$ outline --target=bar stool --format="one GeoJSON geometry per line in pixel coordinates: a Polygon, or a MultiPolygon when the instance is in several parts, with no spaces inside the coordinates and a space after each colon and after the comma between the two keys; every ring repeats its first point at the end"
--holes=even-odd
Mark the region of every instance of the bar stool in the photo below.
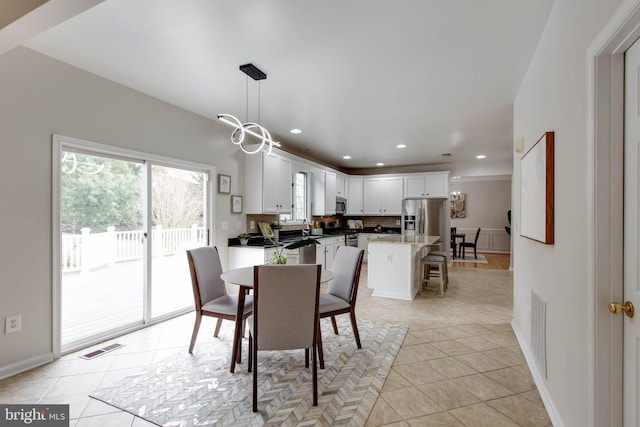
{"type": "Polygon", "coordinates": [[[421,259],[421,274],[422,272],[421,289],[425,287],[430,277],[439,277],[440,291],[440,297],[444,297],[444,293],[448,286],[448,275],[446,257],[441,255],[438,255],[432,252],[421,259]]]}
{"type": "Polygon", "coordinates": [[[443,251],[432,251],[427,254],[429,255],[433,255],[440,256],[445,258],[444,263],[444,268],[445,286],[445,290],[447,289],[448,285],[448,270],[447,257],[445,252],[443,251]]]}

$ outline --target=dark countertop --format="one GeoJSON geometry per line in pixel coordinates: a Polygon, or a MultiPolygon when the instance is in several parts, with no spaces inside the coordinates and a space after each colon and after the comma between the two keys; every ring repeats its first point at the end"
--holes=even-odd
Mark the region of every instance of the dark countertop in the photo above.
{"type": "MultiPolygon", "coordinates": [[[[366,227],[362,229],[349,229],[345,228],[323,229],[323,235],[316,235],[302,236],[302,230],[280,230],[280,238],[277,242],[273,242],[263,237],[261,233],[251,233],[251,238],[247,246],[254,247],[258,247],[267,248],[287,245],[304,238],[321,238],[342,235],[347,235],[356,234],[361,232],[365,233],[388,234],[401,234],[401,228],[383,227],[381,232],[375,232],[375,227],[366,227]]],[[[228,246],[238,247],[242,246],[238,238],[230,238],[228,241],[228,246]]]]}

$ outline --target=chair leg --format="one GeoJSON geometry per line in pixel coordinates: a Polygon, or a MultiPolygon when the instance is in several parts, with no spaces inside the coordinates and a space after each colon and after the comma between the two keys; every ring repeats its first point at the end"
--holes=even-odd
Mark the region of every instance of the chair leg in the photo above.
{"type": "Polygon", "coordinates": [[[337,325],[336,321],[335,316],[331,316],[331,320],[335,336],[339,334],[337,325]]]}
{"type": "Polygon", "coordinates": [[[477,248],[478,247],[474,246],[474,255],[475,259],[478,259],[477,254],[477,248]]]}
{"type": "MultiPolygon", "coordinates": [[[[313,406],[317,406],[318,404],[318,398],[317,381],[318,383],[317,376],[317,361],[316,357],[313,357],[312,376],[313,398],[313,406]]],[[[315,345],[315,343],[313,346],[314,355],[316,350],[315,345]]]]}
{"type": "Polygon", "coordinates": [[[309,354],[310,356],[309,349],[307,348],[305,348],[305,367],[308,368],[309,366],[309,354]]]}
{"type": "Polygon", "coordinates": [[[441,262],[438,268],[439,272],[439,276],[440,282],[439,281],[440,287],[440,297],[444,297],[444,262],[441,262]]]}
{"type": "Polygon", "coordinates": [[[362,348],[357,325],[354,309],[352,308],[351,312],[350,310],[350,315],[351,323],[353,331],[357,346],[360,350],[362,348]]]}
{"type": "Polygon", "coordinates": [[[248,353],[248,372],[252,372],[253,348],[252,338],[251,334],[249,334],[248,353]]]}
{"type": "Polygon", "coordinates": [[[217,321],[214,333],[214,337],[218,338],[217,337],[219,336],[219,332],[221,328],[223,318],[218,318],[217,321]]]}
{"type": "Polygon", "coordinates": [[[253,413],[258,411],[257,387],[258,378],[257,377],[258,374],[257,369],[257,343],[253,343],[253,353],[252,357],[253,365],[253,413]]]}
{"type": "Polygon", "coordinates": [[[194,327],[192,334],[192,337],[189,348],[189,353],[192,355],[195,344],[200,325],[201,323],[202,317],[201,313],[196,313],[196,317],[194,327]]]}
{"type": "Polygon", "coordinates": [[[237,345],[236,362],[238,363],[242,363],[242,358],[241,360],[242,352],[242,337],[239,338],[237,345]]]}
{"type": "MultiPolygon", "coordinates": [[[[320,324],[318,321],[317,332],[316,331],[317,352],[319,361],[320,369],[324,369],[325,365],[324,364],[323,350],[321,332],[320,324]]],[[[314,358],[316,354],[314,351],[314,358]]]]}

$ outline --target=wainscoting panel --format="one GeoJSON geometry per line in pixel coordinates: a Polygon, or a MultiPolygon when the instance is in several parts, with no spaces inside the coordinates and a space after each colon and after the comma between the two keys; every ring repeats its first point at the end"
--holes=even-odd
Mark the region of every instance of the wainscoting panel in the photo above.
{"type": "MultiPolygon", "coordinates": [[[[488,229],[482,228],[478,240],[478,246],[477,248],[479,252],[500,253],[510,253],[510,245],[511,239],[504,229],[488,229]]],[[[470,243],[474,241],[477,228],[457,228],[457,234],[465,234],[465,241],[470,243]]]]}

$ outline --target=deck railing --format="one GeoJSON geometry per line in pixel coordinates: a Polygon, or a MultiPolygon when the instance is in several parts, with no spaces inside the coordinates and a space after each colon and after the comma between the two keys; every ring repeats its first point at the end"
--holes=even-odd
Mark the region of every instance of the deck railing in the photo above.
{"type": "MultiPolygon", "coordinates": [[[[108,227],[106,232],[93,234],[89,228],[83,228],[80,234],[63,234],[61,251],[62,273],[95,269],[101,266],[119,262],[139,259],[143,259],[145,234],[142,230],[136,231],[115,231],[115,227],[108,227]]],[[[153,257],[157,257],[176,254],[207,241],[204,227],[179,228],[165,229],[158,225],[152,232],[151,240],[153,257]]]]}

